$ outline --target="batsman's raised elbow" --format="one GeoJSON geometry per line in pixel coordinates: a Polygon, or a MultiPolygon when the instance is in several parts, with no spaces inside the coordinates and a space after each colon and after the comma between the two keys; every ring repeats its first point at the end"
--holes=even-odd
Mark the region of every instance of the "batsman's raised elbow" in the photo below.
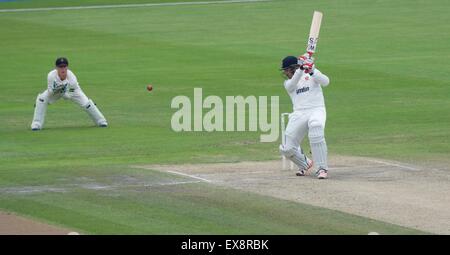
{"type": "Polygon", "coordinates": [[[330,81],[330,79],[325,75],[320,73],[320,74],[317,75],[317,77],[315,77],[315,81],[323,87],[325,87],[329,85],[330,81]]]}
{"type": "Polygon", "coordinates": [[[330,81],[328,77],[326,77],[321,85],[321,86],[325,87],[329,85],[330,81]]]}

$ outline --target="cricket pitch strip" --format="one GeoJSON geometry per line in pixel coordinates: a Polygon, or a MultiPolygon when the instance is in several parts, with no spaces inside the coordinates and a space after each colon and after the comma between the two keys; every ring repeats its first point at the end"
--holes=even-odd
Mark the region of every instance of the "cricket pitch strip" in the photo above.
{"type": "Polygon", "coordinates": [[[154,165],[138,166],[142,168],[156,170],[189,177],[197,181],[241,190],[336,210],[438,234],[450,234],[450,199],[448,195],[450,191],[450,169],[441,167],[437,168],[422,167],[391,161],[370,158],[342,156],[330,156],[330,180],[318,180],[313,176],[297,177],[294,170],[281,170],[281,161],[202,164],[168,165],[154,165]]]}

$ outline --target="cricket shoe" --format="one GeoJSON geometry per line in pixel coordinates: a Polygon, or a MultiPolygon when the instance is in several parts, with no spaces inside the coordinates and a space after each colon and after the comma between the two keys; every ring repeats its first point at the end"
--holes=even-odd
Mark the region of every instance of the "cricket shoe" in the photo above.
{"type": "Polygon", "coordinates": [[[37,131],[41,130],[41,126],[38,124],[34,122],[33,122],[31,126],[31,130],[33,131],[37,131]]]}
{"type": "Polygon", "coordinates": [[[317,172],[316,174],[318,179],[326,179],[328,178],[327,173],[328,171],[326,169],[320,168],[317,172]]]}
{"type": "Polygon", "coordinates": [[[297,173],[296,172],[296,176],[304,176],[309,175],[309,171],[312,167],[313,165],[313,161],[309,159],[307,159],[307,168],[305,169],[299,169],[297,173]]]}

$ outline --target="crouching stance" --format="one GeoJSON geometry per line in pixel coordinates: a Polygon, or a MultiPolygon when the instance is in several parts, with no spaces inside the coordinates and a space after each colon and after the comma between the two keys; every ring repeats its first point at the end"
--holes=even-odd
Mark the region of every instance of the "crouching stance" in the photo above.
{"type": "Polygon", "coordinates": [[[49,73],[47,79],[48,89],[37,96],[36,100],[33,120],[30,128],[34,131],[42,129],[44,125],[45,117],[48,105],[53,103],[62,98],[73,101],[85,110],[97,126],[103,127],[107,127],[108,123],[103,115],[99,110],[94,102],[86,96],[79,86],[76,76],[68,69],[68,60],[65,58],[58,58],[55,63],[56,68],[49,73]]]}
{"type": "Polygon", "coordinates": [[[293,113],[290,114],[288,123],[285,133],[285,144],[280,145],[280,153],[295,163],[299,169],[298,176],[304,176],[313,165],[313,162],[316,168],[316,174],[319,179],[326,179],[328,171],[327,156],[327,148],[324,133],[326,118],[326,113],[322,87],[329,85],[329,78],[317,69],[315,69],[314,60],[307,54],[298,58],[290,55],[282,60],[282,71],[287,78],[284,83],[285,88],[290,97],[293,104],[293,113]],[[309,138],[313,161],[310,160],[303,152],[299,146],[307,133],[309,138]]]}

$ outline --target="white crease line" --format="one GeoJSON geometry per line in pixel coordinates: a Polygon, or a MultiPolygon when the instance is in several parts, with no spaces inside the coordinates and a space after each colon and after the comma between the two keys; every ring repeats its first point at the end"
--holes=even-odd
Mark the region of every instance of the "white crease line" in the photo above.
{"type": "Polygon", "coordinates": [[[54,188],[46,186],[43,187],[37,186],[33,187],[24,187],[22,188],[12,187],[0,189],[0,193],[14,194],[18,193],[19,194],[38,193],[47,192],[66,192],[67,190],[63,188],[54,188]]]}
{"type": "Polygon", "coordinates": [[[185,176],[196,179],[201,180],[205,182],[208,182],[209,183],[213,181],[209,180],[199,177],[192,175],[187,174],[175,171],[167,171],[167,172],[180,175],[185,176]]]}
{"type": "Polygon", "coordinates": [[[45,185],[43,189],[39,186],[35,187],[24,187],[22,188],[12,187],[0,189],[0,194],[4,193],[11,194],[21,194],[49,192],[67,192],[79,188],[89,190],[112,190],[124,188],[135,188],[150,187],[167,186],[185,184],[199,183],[203,181],[179,181],[163,183],[151,183],[123,185],[104,185],[80,184],[82,185],[76,184],[70,186],[74,187],[69,189],[65,188],[54,188],[46,186],[45,185]]]}
{"type": "Polygon", "coordinates": [[[80,186],[85,189],[92,190],[111,190],[125,188],[145,188],[149,187],[168,186],[184,184],[200,183],[200,181],[178,181],[178,182],[158,183],[137,184],[123,185],[115,185],[95,186],[90,186],[84,185],[80,186]]]}
{"type": "Polygon", "coordinates": [[[149,184],[137,185],[139,184],[133,185],[124,185],[118,186],[119,188],[122,187],[148,187],[163,186],[167,186],[176,185],[185,184],[200,183],[200,181],[181,181],[177,182],[161,183],[153,184],[149,184]]]}
{"type": "Polygon", "coordinates": [[[347,166],[335,166],[337,167],[330,166],[330,169],[342,170],[351,169],[355,169],[353,168],[359,169],[363,169],[378,168],[381,166],[377,165],[371,164],[373,165],[363,165],[347,166]]]}
{"type": "Polygon", "coordinates": [[[155,168],[143,166],[132,166],[130,167],[137,168],[150,170],[154,170],[162,172],[167,172],[175,174],[192,178],[200,180],[204,182],[212,183],[211,182],[213,181],[199,177],[180,172],[169,170],[167,170],[155,168]]]}
{"type": "Polygon", "coordinates": [[[420,169],[416,168],[403,165],[392,163],[384,161],[371,159],[367,159],[367,161],[378,163],[386,165],[393,166],[406,169],[414,171],[420,171],[420,169]]]}
{"type": "Polygon", "coordinates": [[[190,2],[184,2],[162,3],[127,4],[111,5],[104,5],[82,6],[60,7],[36,8],[10,9],[0,9],[0,13],[28,12],[48,11],[67,10],[72,10],[95,9],[101,9],[124,8],[148,7],[167,6],[192,5],[199,5],[222,4],[241,3],[264,2],[268,2],[273,0],[229,0],[225,1],[212,1],[190,2]]]}

